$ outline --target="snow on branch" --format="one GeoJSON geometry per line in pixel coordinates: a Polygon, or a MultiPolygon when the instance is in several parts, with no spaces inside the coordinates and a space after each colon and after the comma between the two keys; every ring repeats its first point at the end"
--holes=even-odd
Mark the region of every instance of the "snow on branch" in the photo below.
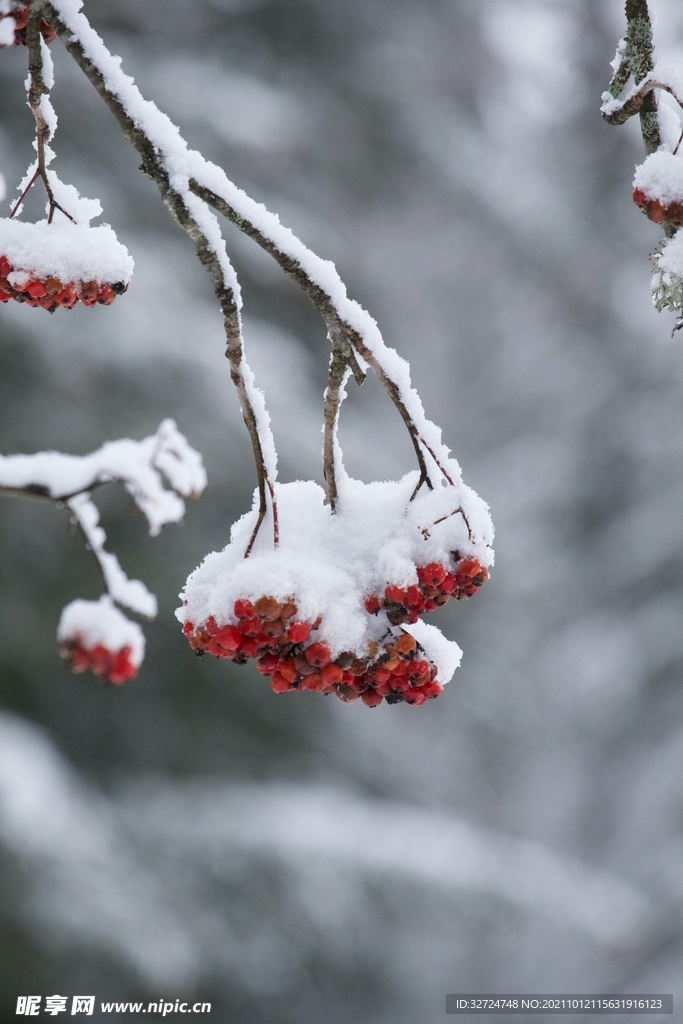
{"type": "Polygon", "coordinates": [[[157,599],[140,580],[129,579],[114,554],[105,550],[106,534],[99,522],[99,511],[92,501],[90,492],[98,486],[115,481],[121,482],[147,519],[151,535],[157,535],[164,524],[181,521],[185,510],[183,498],[199,496],[206,484],[206,475],[200,454],[192,448],[170,418],[161,423],[156,433],[138,442],[128,439],[109,442],[87,456],[75,456],[52,452],[24,455],[0,456],[0,494],[49,500],[67,508],[98,563],[106,591],[98,602],[76,600],[64,609],[58,631],[59,652],[72,671],[79,672],[89,668],[98,676],[113,684],[122,684],[135,676],[144,656],[144,637],[139,626],[125,617],[114,605],[123,605],[151,620],[158,613],[157,599]],[[164,487],[164,476],[171,487],[164,487]]]}
{"type": "Polygon", "coordinates": [[[157,433],[140,441],[125,439],[105,443],[100,449],[85,456],[76,456],[53,452],[44,452],[31,455],[0,456],[0,493],[45,499],[65,503],[107,482],[120,481],[148,520],[151,535],[158,535],[163,525],[182,520],[185,509],[182,497],[199,496],[206,484],[206,475],[200,454],[193,449],[177,428],[173,420],[167,419],[161,423],[157,433]],[[172,489],[164,488],[162,474],[166,477],[172,489]]]}
{"type": "Polygon", "coordinates": [[[271,498],[274,538],[276,534],[277,512],[273,497],[273,485],[277,475],[277,456],[263,396],[255,386],[252,373],[245,359],[241,320],[241,296],[236,274],[230,262],[215,214],[189,190],[190,169],[187,160],[189,151],[177,128],[153,103],[144,99],[131,78],[122,72],[120,58],[112,56],[82,13],[80,0],[33,0],[31,7],[53,25],[64,44],[117,118],[126,136],[142,156],[141,168],[158,186],[163,200],[176,221],[192,240],[198,258],[207,271],[223,313],[227,344],[226,353],[254,454],[260,499],[259,516],[248,552],[267,511],[267,494],[271,498]]]}
{"type": "Polygon", "coordinates": [[[627,33],[619,43],[616,55],[612,65],[613,73],[607,93],[603,94],[603,101],[606,101],[607,110],[603,109],[603,116],[612,124],[621,124],[638,111],[646,155],[655,152],[661,144],[661,134],[656,95],[653,89],[646,90],[635,109],[626,114],[623,121],[609,119],[620,116],[610,106],[610,97],[616,101],[631,76],[638,87],[654,70],[654,54],[651,22],[647,0],[626,0],[627,33]]]}
{"type": "MultiPolygon", "coordinates": [[[[194,241],[198,256],[208,270],[224,312],[228,342],[228,356],[256,456],[261,505],[258,527],[265,513],[266,482],[275,480],[274,452],[268,419],[245,363],[239,323],[240,298],[218,226],[204,204],[211,205],[271,254],[285,271],[301,285],[324,318],[335,355],[345,361],[360,383],[365,367],[371,366],[396,406],[410,434],[420,469],[419,485],[433,486],[428,465],[447,480],[460,478],[460,469],[441,439],[441,430],[426,417],[420,398],[412,385],[408,363],[384,342],[374,319],[356,302],[350,299],[334,265],[313,253],[265,207],[251,199],[228,178],[224,171],[187,146],[177,127],[151,102],[144,99],[132,79],[121,70],[120,58],[112,56],[81,11],[81,0],[41,0],[35,5],[56,30],[60,38],[120,122],[123,132],[142,156],[142,168],[158,185],[169,210],[194,241]]],[[[340,386],[328,388],[327,399],[338,404],[342,397],[340,386]]],[[[336,428],[336,414],[325,412],[327,434],[336,428]]],[[[334,478],[334,464],[326,459],[326,478],[334,478]]],[[[331,453],[335,443],[328,438],[324,449],[331,453]]]]}
{"type": "Polygon", "coordinates": [[[634,86],[622,99],[613,97],[608,91],[603,96],[603,103],[601,107],[601,113],[609,125],[621,126],[630,118],[641,111],[646,98],[655,90],[667,91],[675,100],[683,108],[683,89],[678,75],[672,69],[655,67],[640,84],[634,86]]]}
{"type": "Polygon", "coordinates": [[[107,591],[113,600],[150,619],[155,618],[158,610],[157,599],[140,580],[130,580],[122,569],[115,555],[104,550],[106,535],[99,523],[99,512],[87,492],[72,498],[66,503],[81,529],[90,548],[98,561],[107,591]]]}

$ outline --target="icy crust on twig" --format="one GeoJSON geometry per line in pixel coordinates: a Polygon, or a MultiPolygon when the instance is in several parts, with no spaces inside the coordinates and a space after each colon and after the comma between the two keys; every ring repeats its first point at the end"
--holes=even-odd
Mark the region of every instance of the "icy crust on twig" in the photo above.
{"type": "Polygon", "coordinates": [[[180,521],[184,515],[185,507],[182,497],[201,494],[206,484],[206,475],[200,454],[190,446],[171,419],[162,422],[156,434],[139,441],[125,439],[109,442],[87,456],[76,456],[53,452],[24,455],[0,456],[0,488],[29,492],[56,500],[65,500],[92,489],[95,485],[117,480],[122,482],[148,520],[151,535],[157,535],[165,524],[180,521]],[[164,489],[161,473],[169,480],[172,490],[164,489]]]}
{"type": "MultiPolygon", "coordinates": [[[[340,512],[333,515],[321,487],[309,480],[275,486],[280,520],[280,544],[274,550],[266,532],[258,538],[248,559],[243,557],[257,513],[257,505],[233,526],[230,543],[223,551],[210,554],[188,580],[183,593],[184,605],[176,613],[181,622],[205,623],[211,615],[219,626],[236,622],[234,603],[241,599],[255,602],[266,593],[280,602],[295,600],[299,619],[311,623],[320,621],[310,638],[327,643],[332,658],[349,649],[364,657],[393,628],[384,611],[369,615],[365,603],[369,594],[384,593],[388,584],[403,587],[418,584],[418,568],[432,562],[453,563],[453,553],[478,559],[484,566],[492,564],[492,528],[486,505],[468,487],[442,487],[419,494],[411,504],[410,498],[419,476],[415,471],[397,482],[363,484],[345,477],[340,512]]],[[[437,646],[436,659],[446,673],[441,683],[451,676],[461,656],[440,633],[428,631],[417,638],[426,649],[437,646]]]]}
{"type": "Polygon", "coordinates": [[[0,219],[0,255],[4,255],[14,269],[8,276],[9,284],[19,288],[30,279],[57,278],[64,283],[84,280],[110,284],[120,282],[124,285],[129,284],[135,263],[125,246],[119,242],[113,229],[107,224],[93,227],[83,224],[74,224],[63,218],[48,225],[47,221],[32,223],[11,219],[0,219]]]}
{"type": "MultiPolygon", "coordinates": [[[[449,450],[442,442],[440,429],[427,419],[420,399],[411,382],[408,363],[393,349],[386,346],[375,321],[358,303],[348,297],[345,287],[334,265],[312,252],[264,206],[254,201],[228,179],[223,170],[188,148],[177,127],[150,101],[145,100],[132,79],[122,71],[120,58],[110,54],[81,11],[81,0],[51,0],[52,7],[79,42],[89,60],[98,68],[108,90],[118,98],[131,118],[151,142],[158,153],[169,175],[171,187],[182,196],[189,209],[196,211],[191,201],[190,182],[194,180],[214,192],[267,237],[279,251],[295,260],[309,279],[325,293],[342,321],[358,334],[369,355],[396,386],[398,394],[420,436],[443,465],[449,458],[449,450]]],[[[221,261],[227,260],[223,239],[216,238],[212,243],[221,261]]],[[[259,427],[265,438],[270,434],[269,426],[259,415],[259,427]]],[[[365,369],[364,352],[359,352],[359,361],[365,369]]]]}

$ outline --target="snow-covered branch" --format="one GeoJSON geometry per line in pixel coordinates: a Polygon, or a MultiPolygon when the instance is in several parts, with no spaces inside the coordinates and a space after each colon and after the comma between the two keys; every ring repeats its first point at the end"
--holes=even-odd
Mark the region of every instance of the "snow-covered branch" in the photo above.
{"type": "Polygon", "coordinates": [[[442,441],[440,429],[427,419],[420,398],[412,385],[408,363],[384,343],[375,320],[350,297],[334,266],[309,250],[277,217],[231,182],[224,171],[188,147],[174,124],[152,103],[144,99],[130,77],[121,70],[119,58],[113,58],[81,12],[81,0],[37,0],[43,15],[55,28],[62,41],[117,118],[125,134],[142,156],[142,168],[157,184],[168,208],[194,241],[198,256],[209,272],[224,313],[228,343],[227,353],[256,456],[261,501],[260,522],[265,512],[265,482],[275,480],[275,458],[267,415],[259,392],[255,388],[244,359],[239,318],[239,292],[218,226],[206,203],[224,215],[271,254],[285,271],[301,285],[323,316],[334,351],[345,358],[359,383],[366,365],[376,373],[397,408],[409,432],[420,468],[420,482],[432,486],[427,462],[432,461],[440,474],[450,462],[452,476],[459,476],[459,469],[442,441]]]}
{"type": "Polygon", "coordinates": [[[231,378],[236,388],[255,459],[260,500],[259,528],[267,510],[267,492],[271,492],[277,473],[277,461],[270,423],[262,393],[255,387],[252,373],[245,359],[241,320],[241,295],[236,275],[228,257],[215,215],[188,190],[189,175],[184,165],[187,147],[178,130],[154,104],[144,99],[131,79],[121,71],[120,59],[112,56],[80,10],[81,4],[76,0],[56,0],[52,3],[41,0],[31,2],[54,27],[66,47],[117,118],[125,135],[142,157],[141,169],[157,184],[164,202],[176,221],[192,240],[198,258],[207,271],[223,313],[231,378]]]}
{"type": "Polygon", "coordinates": [[[605,94],[601,111],[603,117],[610,125],[621,126],[631,117],[640,112],[647,97],[655,90],[660,90],[668,92],[682,108],[681,89],[676,76],[671,71],[656,68],[638,85],[633,87],[623,99],[614,98],[609,93],[605,94]]]}
{"type": "MultiPolygon", "coordinates": [[[[612,65],[613,73],[607,93],[603,97],[609,108],[609,99],[617,100],[630,78],[639,86],[654,71],[654,55],[651,22],[647,0],[626,0],[625,10],[627,21],[627,33],[620,42],[612,65]]],[[[641,130],[646,154],[654,153],[662,143],[655,89],[645,91],[637,106],[621,120],[609,118],[616,116],[616,111],[602,112],[610,124],[621,124],[636,112],[640,115],[641,130]]]]}
{"type": "Polygon", "coordinates": [[[157,432],[139,442],[127,439],[108,442],[96,451],[84,456],[69,455],[56,452],[44,452],[31,455],[0,456],[0,492],[21,497],[40,498],[64,503],[105,483],[118,481],[123,484],[147,519],[151,535],[157,535],[164,524],[181,521],[186,508],[181,497],[198,496],[206,486],[206,475],[200,455],[190,446],[171,419],[162,422],[157,432]],[[171,489],[164,488],[162,474],[168,480],[171,489]]]}
{"type": "Polygon", "coordinates": [[[115,555],[105,550],[106,536],[105,532],[99,524],[99,512],[87,492],[71,499],[66,503],[82,531],[90,549],[97,559],[108,594],[113,600],[150,619],[155,618],[158,610],[157,599],[140,580],[130,580],[121,567],[115,555]]]}
{"type": "Polygon", "coordinates": [[[114,554],[105,550],[106,534],[99,522],[99,513],[89,494],[97,486],[114,481],[121,482],[145,515],[152,535],[157,535],[165,524],[179,521],[185,515],[184,497],[199,496],[207,482],[201,457],[178,430],[173,420],[162,421],[157,432],[139,442],[123,439],[107,443],[87,456],[75,456],[46,452],[30,455],[0,456],[0,494],[49,500],[66,507],[81,530],[89,548],[98,562],[106,592],[98,602],[76,600],[64,609],[57,632],[60,652],[74,672],[90,669],[111,683],[120,684],[134,677],[144,656],[144,637],[139,626],[129,620],[114,606],[117,602],[150,619],[157,615],[157,599],[140,580],[130,580],[114,554]],[[171,487],[164,487],[164,476],[171,487]]]}

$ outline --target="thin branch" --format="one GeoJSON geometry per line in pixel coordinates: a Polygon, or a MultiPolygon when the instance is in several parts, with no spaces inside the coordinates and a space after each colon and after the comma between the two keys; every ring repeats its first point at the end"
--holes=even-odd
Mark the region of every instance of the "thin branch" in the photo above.
{"type": "Polygon", "coordinates": [[[636,89],[629,93],[623,102],[618,107],[610,107],[603,111],[603,117],[608,124],[615,126],[621,126],[631,117],[642,111],[645,100],[653,91],[658,89],[669,93],[683,109],[683,101],[677,94],[674,88],[667,83],[648,78],[636,89]]]}
{"type": "Polygon", "coordinates": [[[94,478],[86,487],[64,494],[53,495],[46,486],[35,484],[28,484],[23,487],[10,487],[0,484],[0,495],[39,501],[48,501],[58,504],[66,504],[73,498],[87,491],[91,491],[96,488],[112,481],[108,479],[100,479],[94,478]]]}
{"type": "Polygon", "coordinates": [[[42,16],[39,4],[32,3],[29,10],[26,32],[26,44],[28,56],[29,81],[28,86],[28,103],[36,123],[36,136],[37,164],[35,172],[11,211],[10,220],[18,212],[28,192],[37,179],[41,178],[47,194],[49,204],[48,225],[52,222],[56,208],[73,222],[74,218],[58,203],[54,196],[47,174],[45,155],[45,146],[51,137],[51,131],[45,117],[42,105],[43,97],[49,96],[49,89],[45,83],[43,72],[43,63],[41,25],[42,16]]]}
{"type": "Polygon", "coordinates": [[[343,391],[349,368],[348,361],[344,353],[334,346],[329,364],[328,383],[324,398],[324,426],[323,469],[330,505],[333,513],[337,510],[338,500],[337,473],[337,462],[339,454],[337,435],[339,412],[344,395],[343,391]]]}

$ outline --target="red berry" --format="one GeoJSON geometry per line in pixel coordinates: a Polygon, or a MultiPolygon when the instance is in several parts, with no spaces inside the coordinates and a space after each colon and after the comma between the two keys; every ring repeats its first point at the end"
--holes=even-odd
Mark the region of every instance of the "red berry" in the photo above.
{"type": "Polygon", "coordinates": [[[230,651],[237,651],[242,640],[242,636],[234,626],[228,625],[219,630],[215,637],[216,642],[223,648],[230,651]]]}
{"type": "Polygon", "coordinates": [[[66,308],[71,308],[78,300],[78,296],[74,284],[68,284],[54,297],[58,304],[66,308]]]}
{"type": "Polygon", "coordinates": [[[385,599],[390,602],[398,604],[404,604],[406,595],[403,589],[394,585],[390,585],[385,588],[385,599]]]}
{"type": "Polygon", "coordinates": [[[13,268],[5,256],[0,256],[0,277],[6,278],[12,272],[13,268]]]}
{"type": "Polygon", "coordinates": [[[309,624],[302,622],[295,622],[290,624],[287,630],[287,636],[291,643],[302,643],[309,639],[311,630],[309,624]]]}
{"type": "Polygon", "coordinates": [[[278,671],[273,673],[271,680],[271,686],[275,693],[280,693],[288,692],[291,688],[290,682],[278,671]]]}
{"type": "Polygon", "coordinates": [[[476,576],[481,570],[481,563],[475,558],[471,557],[467,557],[460,560],[457,567],[458,574],[472,578],[476,576]]]}
{"type": "Polygon", "coordinates": [[[648,203],[648,198],[645,193],[641,188],[636,188],[633,193],[632,197],[634,202],[641,208],[646,208],[648,203]]]}
{"type": "Polygon", "coordinates": [[[256,664],[257,670],[262,674],[269,676],[275,671],[279,663],[279,657],[270,651],[259,658],[256,664]]]}
{"type": "Polygon", "coordinates": [[[34,298],[40,298],[46,295],[47,291],[42,280],[32,280],[22,289],[34,298]]]}
{"type": "Polygon", "coordinates": [[[313,691],[320,691],[323,686],[323,681],[320,673],[314,673],[304,677],[302,681],[302,686],[307,689],[313,691]]]}
{"type": "Polygon", "coordinates": [[[259,646],[256,638],[249,637],[245,637],[240,644],[239,654],[247,658],[254,658],[258,652],[259,646]]]}
{"type": "Polygon", "coordinates": [[[99,293],[97,301],[100,304],[108,306],[114,302],[116,295],[110,285],[103,283],[99,288],[99,293]]]}
{"type": "Polygon", "coordinates": [[[429,563],[427,566],[421,567],[417,570],[420,583],[434,586],[438,586],[444,579],[447,574],[447,570],[443,566],[438,563],[429,563]]]}
{"type": "Polygon", "coordinates": [[[322,642],[316,642],[308,647],[304,653],[306,658],[310,664],[317,668],[322,668],[329,663],[331,655],[328,646],[322,642]]]}
{"type": "Polygon", "coordinates": [[[373,690],[368,690],[361,694],[361,699],[366,706],[371,707],[377,706],[382,703],[383,697],[373,690]]]}
{"type": "Polygon", "coordinates": [[[261,630],[261,620],[256,617],[249,619],[241,620],[238,624],[239,631],[244,635],[253,636],[257,635],[261,630]]]}
{"type": "Polygon", "coordinates": [[[333,663],[325,665],[322,669],[321,674],[324,685],[329,685],[342,682],[344,674],[343,670],[337,665],[333,663]]]}
{"type": "Polygon", "coordinates": [[[293,683],[297,681],[299,674],[293,660],[287,660],[279,663],[278,670],[281,675],[290,683],[293,683]]]}
{"type": "Polygon", "coordinates": [[[254,606],[251,601],[240,599],[235,602],[234,607],[234,613],[238,619],[250,619],[254,617],[255,611],[254,606]]]}
{"type": "Polygon", "coordinates": [[[364,602],[366,610],[371,614],[375,614],[379,612],[380,608],[380,604],[379,600],[376,596],[372,595],[365,598],[365,602],[364,602]]]}

